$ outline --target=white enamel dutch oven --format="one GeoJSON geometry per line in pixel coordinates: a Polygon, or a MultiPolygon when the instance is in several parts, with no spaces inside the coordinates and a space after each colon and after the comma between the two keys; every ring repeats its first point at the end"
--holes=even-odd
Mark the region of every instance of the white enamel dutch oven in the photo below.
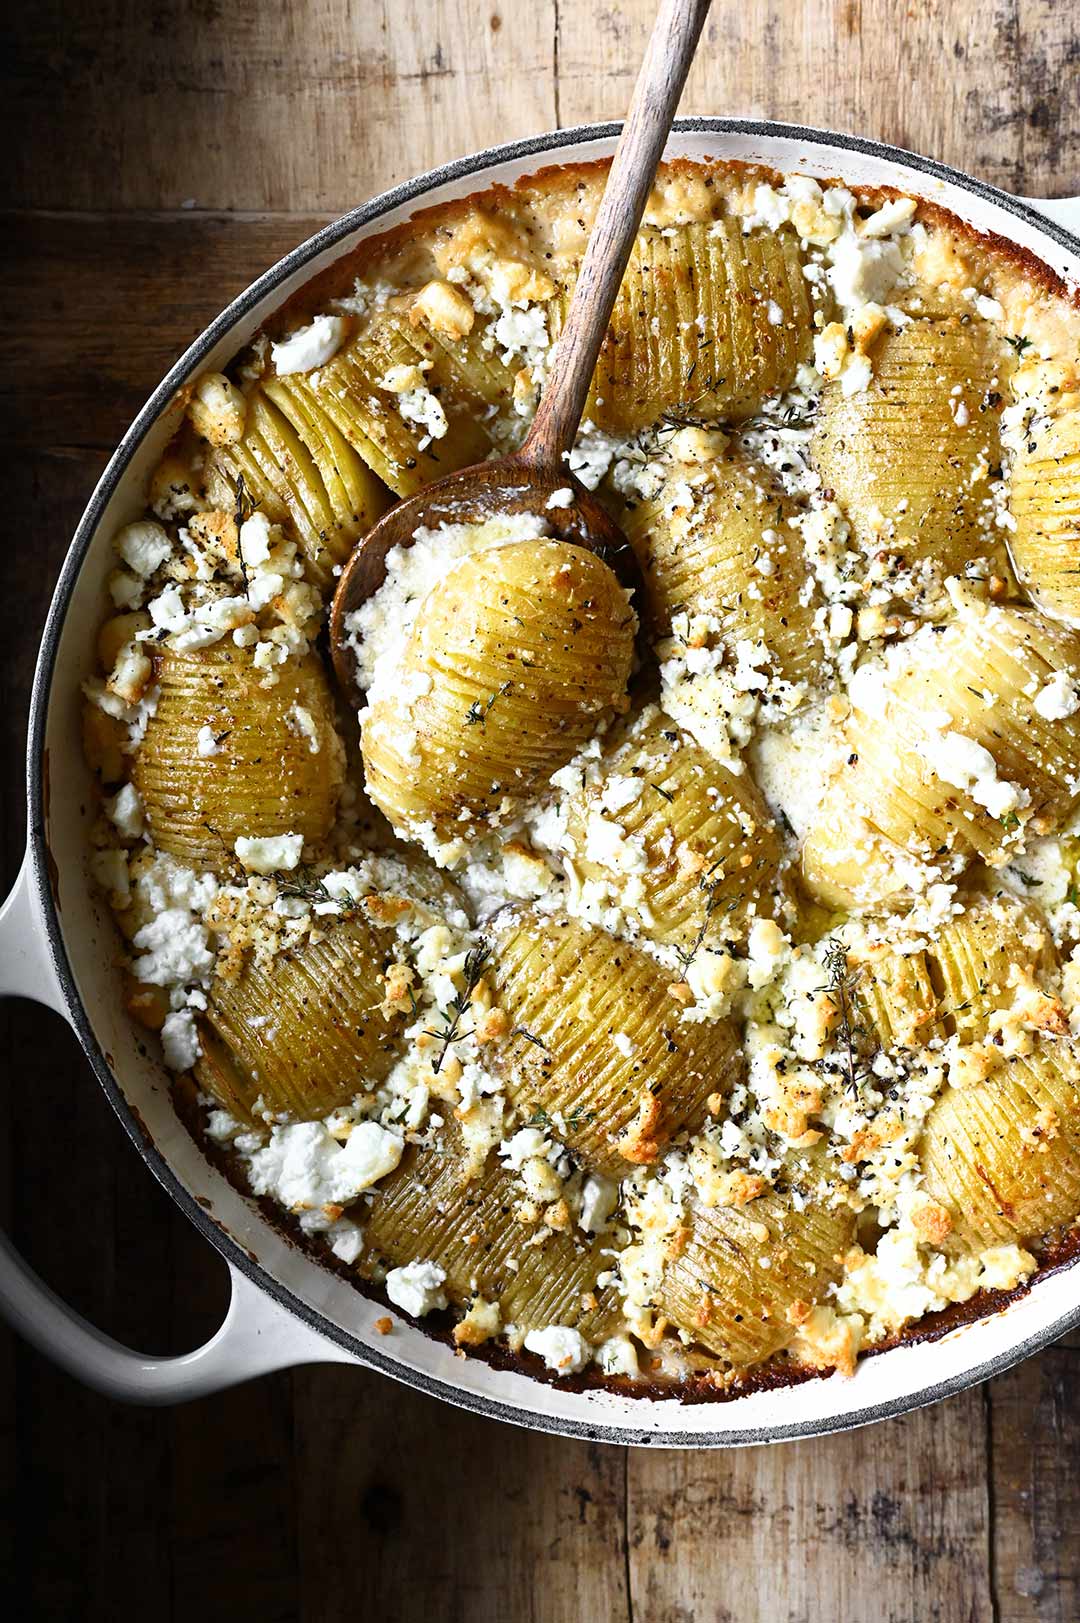
{"type": "MultiPolygon", "coordinates": [[[[143,509],[147,477],[177,425],[176,391],[198,371],[223,364],[291,293],[366,237],[407,220],[413,212],[555,164],[611,156],[619,128],[611,123],[559,132],[479,153],[396,188],[321,231],[269,270],[220,315],[174,366],[129,429],[90,500],[62,570],[44,632],[34,686],[28,748],[28,846],[22,872],[0,915],[0,993],[27,997],[60,1012],[76,1030],[99,1082],[147,1166],[230,1266],[233,1296],[223,1325],[207,1344],[183,1357],[153,1360],[105,1338],[63,1304],[0,1237],[0,1303],[11,1325],[75,1377],[115,1397],[147,1403],[183,1401],[291,1365],[331,1362],[363,1365],[480,1414],[579,1438],[660,1446],[705,1447],[778,1441],[848,1428],[936,1401],[1011,1366],[1080,1323],[1080,1271],[1067,1266],[994,1315],[958,1328],[936,1342],[904,1346],[864,1360],[851,1380],[834,1376],[719,1403],[690,1405],[563,1388],[466,1358],[402,1320],[386,1338],[373,1328],[385,1311],[291,1243],[205,1159],[173,1111],[167,1075],[124,1013],[117,980],[115,926],[86,879],[84,851],[95,799],[80,745],[79,682],[91,666],[112,534],[143,509]]],[[[807,128],[723,119],[684,119],[675,124],[668,154],[761,162],[776,169],[900,188],[943,205],[970,224],[1029,250],[1071,282],[1080,283],[1080,199],[1043,203],[1013,198],[940,164],[884,145],[807,128]]]]}

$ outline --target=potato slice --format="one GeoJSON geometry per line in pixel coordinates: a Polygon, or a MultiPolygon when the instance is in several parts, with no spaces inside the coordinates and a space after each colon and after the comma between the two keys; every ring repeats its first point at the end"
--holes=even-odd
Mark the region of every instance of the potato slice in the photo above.
{"type": "Polygon", "coordinates": [[[884,335],[872,349],[873,378],[865,390],[847,395],[838,381],[825,386],[811,452],[815,466],[852,524],[855,540],[869,554],[882,550],[898,554],[906,564],[930,563],[941,579],[961,572],[970,560],[992,555],[997,548],[990,489],[990,468],[1000,463],[998,421],[1009,357],[999,333],[989,322],[957,316],[937,319],[920,318],[884,335]]]}
{"type": "Polygon", "coordinates": [[[211,985],[208,1011],[199,1020],[202,1055],[194,1070],[198,1081],[234,1117],[252,1123],[257,1099],[269,1112],[284,1112],[303,1121],[320,1118],[384,1081],[403,1049],[403,1030],[411,1017],[399,1011],[382,1012],[384,970],[395,955],[395,935],[356,916],[329,923],[324,938],[278,954],[265,964],[249,962],[233,981],[217,976],[211,985]]]}
{"type": "Polygon", "coordinates": [[[688,1023],[680,1020],[681,1007],[669,994],[673,977],[642,950],[571,919],[521,912],[501,917],[494,933],[496,996],[510,1024],[497,1053],[509,1096],[526,1117],[537,1111],[552,1120],[553,1130],[584,1165],[616,1178],[654,1160],[674,1132],[701,1127],[710,1109],[717,1110],[742,1072],[743,1058],[734,1028],[724,1023],[688,1023]]]}
{"type": "Polygon", "coordinates": [[[671,1249],[656,1302],[659,1311],[698,1342],[739,1370],[753,1366],[789,1345],[811,1308],[825,1300],[827,1288],[843,1276],[843,1257],[854,1240],[854,1218],[848,1208],[829,1209],[815,1204],[797,1211],[788,1196],[770,1191],[740,1207],[693,1205],[685,1229],[671,1249]]]}
{"type": "MultiPolygon", "coordinates": [[[[765,397],[789,387],[800,360],[808,359],[812,348],[812,308],[797,237],[792,229],[743,231],[739,220],[727,218],[660,229],[645,227],[639,232],[600,354],[584,416],[603,429],[626,435],[651,427],[663,413],[681,407],[708,419],[734,419],[752,415],[765,397]]],[[[570,289],[554,319],[556,337],[569,303],[570,289]]]]}
{"type": "Polygon", "coordinates": [[[764,642],[772,655],[775,673],[791,681],[816,681],[822,676],[825,656],[821,637],[813,626],[817,606],[800,534],[790,523],[796,509],[767,469],[742,454],[730,453],[690,471],[675,454],[663,486],[656,496],[626,512],[622,521],[645,578],[649,622],[654,634],[668,635],[675,613],[705,614],[719,620],[724,644],[732,650],[741,639],[764,642]]]}
{"type": "Polygon", "coordinates": [[[566,542],[519,541],[465,559],[423,601],[399,666],[364,715],[363,752],[369,795],[404,837],[415,837],[418,826],[429,825],[443,841],[504,820],[585,742],[605,716],[625,708],[636,621],[613,571],[593,554],[566,542]]]}
{"type": "Polygon", "coordinates": [[[1037,420],[1014,458],[1011,488],[1011,508],[1016,526],[1011,538],[1011,551],[1022,581],[1040,605],[1049,612],[1074,622],[1080,621],[1080,404],[1048,421],[1037,420]]]}
{"type": "Polygon", "coordinates": [[[941,1247],[952,1255],[1002,1244],[1034,1241],[1059,1225],[1073,1222],[1080,1207],[1080,1052],[1073,1040],[1041,1040],[1032,1055],[1012,1059],[987,1081],[967,1088],[951,1087],[936,1103],[926,1123],[921,1146],[925,1191],[949,1212],[954,1226],[941,1247]]]}
{"type": "Polygon", "coordinates": [[[776,827],[748,771],[736,774],[713,759],[653,706],[615,734],[601,756],[595,781],[584,771],[582,788],[566,792],[562,802],[574,851],[570,861],[581,878],[608,881],[618,902],[649,938],[688,951],[696,942],[700,951],[737,930],[754,910],[769,911],[781,853],[776,827]],[[629,875],[616,865],[611,849],[628,851],[645,866],[629,875]]]}
{"type": "Polygon", "coordinates": [[[899,900],[937,873],[957,873],[975,856],[995,867],[1008,861],[1026,828],[1042,834],[1057,828],[1075,803],[1080,771],[1080,729],[1074,719],[1050,720],[1037,705],[1038,696],[1051,681],[1072,682],[1080,670],[1080,637],[1053,625],[1035,611],[994,608],[966,614],[940,630],[928,627],[908,641],[906,662],[888,674],[872,712],[856,709],[848,725],[846,762],[827,789],[803,850],[803,875],[812,893],[829,905],[864,910],[899,900]]]}
{"type": "Polygon", "coordinates": [[[539,1221],[520,1221],[513,1213],[522,1196],[521,1185],[491,1157],[479,1175],[471,1178],[456,1134],[431,1148],[409,1147],[396,1171],[378,1185],[370,1209],[363,1216],[365,1248],[359,1267],[369,1277],[418,1259],[430,1262],[446,1271],[444,1291],[452,1305],[463,1306],[477,1295],[499,1306],[501,1322],[523,1332],[559,1324],[577,1329],[589,1342],[600,1343],[622,1326],[619,1297],[597,1280],[612,1269],[612,1236],[593,1239],[578,1232],[553,1230],[539,1221]]]}
{"type": "Polygon", "coordinates": [[[313,653],[277,668],[275,684],[263,687],[265,673],[254,666],[252,651],[225,642],[202,650],[179,653],[166,647],[152,649],[160,697],[132,763],[132,780],[142,799],[154,845],[191,866],[219,867],[231,859],[237,836],[260,837],[298,832],[313,843],[326,835],[332,825],[344,776],[344,750],[334,724],[332,699],[323,668],[313,653]],[[202,728],[208,727],[218,747],[211,756],[200,754],[198,739],[202,728]],[[299,706],[311,721],[310,735],[292,721],[299,706]]]}

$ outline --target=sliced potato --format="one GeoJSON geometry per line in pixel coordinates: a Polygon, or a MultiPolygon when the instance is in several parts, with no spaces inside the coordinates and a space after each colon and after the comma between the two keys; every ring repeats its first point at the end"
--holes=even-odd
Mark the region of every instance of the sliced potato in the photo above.
{"type": "Polygon", "coordinates": [[[1010,498],[1015,527],[1009,544],[1022,581],[1045,610],[1074,622],[1080,621],[1080,404],[1070,410],[1048,421],[1037,421],[1014,458],[1010,498]]]}
{"type": "Polygon", "coordinates": [[[275,684],[263,687],[265,673],[254,666],[252,651],[224,643],[180,654],[164,646],[153,651],[160,696],[142,742],[133,758],[132,780],[143,801],[154,845],[191,866],[227,867],[238,836],[255,837],[297,833],[313,843],[326,835],[332,825],[344,776],[344,750],[335,727],[332,698],[321,663],[313,653],[277,668],[275,684]],[[217,746],[213,755],[199,753],[199,732],[208,726],[217,746]],[[293,722],[297,706],[308,714],[314,736],[293,722]]]}
{"type": "Polygon", "coordinates": [[[605,716],[626,708],[626,688],[633,652],[635,622],[624,591],[612,571],[593,554],[565,542],[520,541],[466,558],[423,601],[392,686],[375,698],[364,715],[363,750],[368,793],[404,837],[429,824],[447,842],[478,827],[500,823],[577,751],[605,716]]]}
{"type": "Polygon", "coordinates": [[[738,1370],[753,1366],[789,1345],[811,1308],[825,1301],[828,1287],[842,1277],[844,1256],[854,1240],[854,1220],[850,1210],[809,1205],[799,1212],[788,1197],[771,1191],[739,1207],[693,1205],[681,1239],[672,1247],[657,1299],[658,1309],[674,1324],[738,1370]]]}
{"type": "MultiPolygon", "coordinates": [[[[812,346],[812,310],[796,235],[791,229],[743,231],[737,219],[727,218],[660,229],[645,227],[639,232],[598,362],[584,416],[601,428],[623,435],[652,426],[665,411],[690,405],[698,416],[732,420],[753,414],[765,397],[789,387],[800,360],[808,359],[812,346]]],[[[569,303],[569,291],[555,318],[556,336],[569,303]]]]}
{"type": "Polygon", "coordinates": [[[923,1130],[922,1151],[925,1190],[949,1212],[953,1226],[941,1248],[953,1254],[1002,1244],[1034,1241],[1059,1225],[1072,1222],[1080,1208],[1080,1053],[1072,1040],[1042,1040],[1031,1055],[1012,1059],[987,1081],[967,1088],[951,1087],[936,1103],[923,1130]]]}
{"type": "Polygon", "coordinates": [[[381,1007],[384,996],[383,973],[395,954],[395,934],[358,917],[329,922],[324,939],[276,955],[266,965],[250,961],[235,980],[214,977],[207,1012],[199,1020],[202,1055],[194,1070],[200,1085],[236,1118],[251,1123],[256,1100],[272,1113],[284,1112],[303,1121],[320,1118],[383,1082],[402,1051],[402,1033],[411,1016],[381,1007]]]}
{"type": "Polygon", "coordinates": [[[255,389],[247,402],[246,427],[241,439],[212,451],[207,459],[207,490],[216,504],[231,509],[237,502],[242,486],[245,497],[259,506],[272,523],[284,524],[297,539],[309,579],[325,589],[333,583],[333,565],[343,563],[357,541],[390,504],[390,494],[349,443],[309,389],[303,390],[293,377],[274,379],[255,389]]]}
{"type": "Polygon", "coordinates": [[[796,510],[768,470],[742,454],[732,453],[716,458],[687,478],[688,469],[675,454],[659,494],[627,512],[621,520],[639,561],[646,584],[649,621],[654,632],[666,636],[677,612],[710,615],[719,621],[724,641],[732,650],[740,639],[764,642],[773,657],[775,673],[791,681],[815,681],[823,675],[824,647],[814,624],[817,605],[801,538],[790,522],[796,510]]]}
{"type": "Polygon", "coordinates": [[[500,919],[495,934],[495,995],[510,1024],[497,1054],[509,1095],[525,1117],[539,1111],[583,1164],[616,1178],[654,1160],[673,1133],[702,1126],[710,1109],[717,1111],[742,1071],[742,1055],[734,1028],[722,1023],[680,1022],[681,1008],[669,992],[673,977],[642,950],[570,919],[523,912],[500,919]]]}
{"type": "Polygon", "coordinates": [[[428,1149],[408,1148],[397,1170],[381,1182],[363,1219],[365,1248],[359,1267],[368,1277],[421,1258],[445,1270],[444,1292],[452,1304],[462,1307],[477,1295],[499,1306],[502,1327],[512,1325],[521,1333],[558,1324],[578,1329],[588,1341],[599,1343],[621,1326],[618,1297],[597,1281],[612,1269],[612,1237],[596,1239],[568,1231],[557,1232],[541,1223],[520,1221],[514,1214],[521,1197],[521,1185],[491,1158],[479,1176],[471,1179],[454,1140],[428,1149]]]}
{"type": "Polygon", "coordinates": [[[485,323],[477,322],[469,335],[456,339],[433,330],[422,319],[414,326],[410,320],[413,299],[407,295],[378,308],[362,321],[357,332],[328,363],[310,374],[296,374],[277,380],[278,390],[308,411],[322,412],[377,476],[398,495],[410,495],[426,483],[486,457],[494,443],[490,408],[512,410],[514,374],[499,358],[497,346],[484,347],[485,323]],[[409,415],[407,389],[390,387],[415,371],[412,386],[434,396],[447,422],[444,434],[435,436],[422,419],[409,415]]]}
{"type": "Polygon", "coordinates": [[[749,772],[734,773],[713,759],[652,706],[629,726],[615,732],[600,759],[596,782],[583,772],[583,786],[564,795],[568,833],[574,845],[573,868],[584,879],[605,880],[648,938],[688,950],[696,941],[702,950],[738,929],[754,910],[768,912],[781,854],[776,828],[749,772]],[[613,841],[645,864],[630,877],[615,865],[613,841]]]}
{"type": "Polygon", "coordinates": [[[906,564],[931,563],[940,578],[961,572],[972,559],[989,556],[997,547],[990,488],[990,469],[1000,463],[998,421],[1009,354],[993,324],[968,316],[936,318],[921,317],[885,334],[872,348],[873,379],[863,391],[847,394],[839,381],[826,385],[811,449],[815,466],[853,526],[856,542],[869,553],[882,549],[898,554],[906,564]]]}
{"type": "Polygon", "coordinates": [[[937,873],[958,871],[975,856],[995,867],[1009,860],[1024,829],[1044,834],[1059,826],[1074,804],[1080,776],[1080,729],[1074,719],[1049,720],[1035,701],[1050,681],[1073,681],[1080,670],[1080,637],[1051,624],[1035,611],[995,608],[964,616],[941,629],[927,628],[908,641],[908,661],[886,678],[878,713],[855,710],[848,725],[846,763],[828,787],[803,850],[803,875],[811,891],[828,905],[863,910],[899,899],[937,873]]]}

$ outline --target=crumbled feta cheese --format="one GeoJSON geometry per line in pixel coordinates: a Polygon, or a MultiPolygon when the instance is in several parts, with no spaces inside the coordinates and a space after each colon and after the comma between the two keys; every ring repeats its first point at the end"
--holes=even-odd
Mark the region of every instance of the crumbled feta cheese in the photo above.
{"type": "Polygon", "coordinates": [[[122,835],[127,838],[136,839],[143,835],[145,827],[145,815],[143,805],[138,793],[134,786],[128,782],[116,794],[105,802],[105,810],[107,815],[122,835]]]}
{"type": "Polygon", "coordinates": [[[292,871],[299,865],[303,847],[303,836],[298,834],[257,837],[238,836],[234,848],[236,855],[247,872],[266,875],[281,871],[292,871]]]}
{"type": "Polygon", "coordinates": [[[448,1304],[446,1294],[440,1289],[446,1278],[445,1270],[440,1266],[427,1261],[416,1261],[389,1271],[386,1280],[386,1291],[391,1302],[403,1311],[414,1317],[423,1317],[435,1310],[445,1309],[448,1304]]]}
{"type": "Polygon", "coordinates": [[[209,724],[204,724],[197,733],[196,746],[198,755],[202,758],[209,758],[221,753],[221,745],[212,728],[209,724]]]}
{"type": "Polygon", "coordinates": [[[531,1331],[525,1336],[524,1343],[526,1350],[536,1353],[543,1359],[547,1367],[561,1375],[573,1374],[583,1369],[590,1360],[591,1352],[588,1344],[577,1330],[563,1326],[551,1326],[541,1330],[531,1331]]]}
{"type": "Polygon", "coordinates": [[[206,978],[213,967],[214,955],[210,948],[206,928],[185,908],[169,907],[159,912],[134,935],[133,946],[140,955],[133,961],[133,974],[142,982],[164,986],[181,985],[206,978]]]}
{"type": "Polygon", "coordinates": [[[123,560],[135,574],[145,580],[152,576],[171,554],[173,544],[167,532],[161,524],[148,520],[139,520],[124,526],[114,538],[114,546],[123,560]]]}
{"type": "Polygon", "coordinates": [[[1064,670],[1056,673],[1040,690],[1034,700],[1034,710],[1046,720],[1064,720],[1075,714],[1080,707],[1080,686],[1064,670]]]}
{"type": "Polygon", "coordinates": [[[317,315],[310,324],[291,333],[284,341],[271,344],[271,359],[277,374],[282,376],[311,371],[329,362],[341,347],[349,332],[349,321],[341,315],[317,315]]]}
{"type": "Polygon", "coordinates": [[[596,1353],[595,1360],[604,1374],[636,1378],[639,1373],[639,1362],[634,1343],[627,1335],[615,1335],[600,1345],[596,1353]]]}
{"type": "Polygon", "coordinates": [[[346,1205],[398,1167],[403,1151],[402,1136],[368,1119],[356,1124],[341,1145],[322,1122],[305,1122],[272,1127],[269,1142],[247,1157],[251,1187],[256,1195],[270,1195],[292,1211],[346,1205]]]}
{"type": "Polygon", "coordinates": [[[585,1232],[592,1234],[600,1233],[606,1228],[618,1204],[619,1198],[619,1184],[594,1173],[586,1178],[582,1191],[579,1225],[585,1232]]]}
{"type": "Polygon", "coordinates": [[[968,793],[994,817],[1000,818],[1028,804],[1031,795],[1025,788],[998,778],[996,762],[991,752],[974,740],[951,728],[938,734],[930,733],[924,741],[923,749],[924,757],[934,773],[943,781],[968,793]]]}
{"type": "Polygon", "coordinates": [[[177,1072],[186,1071],[193,1066],[201,1051],[195,1020],[190,1010],[180,1010],[167,1014],[161,1030],[161,1037],[165,1062],[168,1067],[177,1072]]]}

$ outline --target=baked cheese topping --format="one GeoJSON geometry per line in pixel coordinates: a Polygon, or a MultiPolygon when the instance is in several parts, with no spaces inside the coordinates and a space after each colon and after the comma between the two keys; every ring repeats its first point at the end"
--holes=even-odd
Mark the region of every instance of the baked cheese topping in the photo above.
{"type": "Polygon", "coordinates": [[[1080,317],[1067,289],[921,200],[732,166],[678,163],[662,168],[629,266],[566,477],[544,513],[418,530],[347,625],[364,707],[352,716],[331,683],[321,630],[340,565],[387,505],[458,467],[519,445],[544,385],[603,180],[598,166],[554,172],[438,210],[357,250],[228,365],[191,386],[184,426],[151,480],[146,515],[118,531],[95,670],[84,681],[84,745],[103,789],[89,865],[120,926],[125,997],[236,1176],[403,1315],[447,1328],[463,1352],[501,1341],[535,1373],[730,1391],[760,1367],[837,1369],[945,1307],[1023,1285],[1071,1231],[1080,1208],[1080,386],[1075,373],[1080,317]],[[556,532],[577,482],[598,493],[628,536],[640,569],[634,590],[556,532]]]}

